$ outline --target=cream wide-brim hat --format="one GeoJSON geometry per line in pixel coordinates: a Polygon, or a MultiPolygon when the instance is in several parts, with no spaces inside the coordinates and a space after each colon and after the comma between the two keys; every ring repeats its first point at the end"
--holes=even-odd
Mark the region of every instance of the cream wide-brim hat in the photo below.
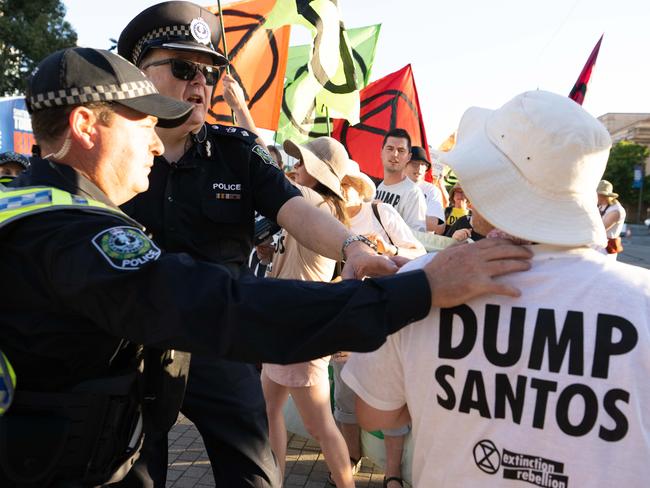
{"type": "Polygon", "coordinates": [[[613,185],[609,181],[605,180],[601,180],[598,185],[597,190],[597,194],[607,197],[616,199],[620,195],[614,192],[613,191],[613,185]]]}
{"type": "Polygon", "coordinates": [[[349,160],[347,164],[345,177],[351,179],[357,187],[361,190],[359,193],[365,203],[374,201],[376,193],[376,187],[373,181],[365,174],[361,171],[357,162],[353,160],[349,160]]]}
{"type": "Polygon", "coordinates": [[[604,126],[568,97],[542,91],[531,91],[520,95],[496,110],[473,107],[466,111],[460,122],[456,146],[449,153],[439,153],[441,160],[450,166],[458,176],[463,189],[480,214],[494,226],[514,236],[534,242],[563,246],[604,245],[606,241],[605,231],[598,211],[595,190],[606,166],[611,139],[604,126]]]}
{"type": "Polygon", "coordinates": [[[283,147],[286,153],[295,158],[303,160],[307,173],[331,190],[342,199],[345,200],[341,186],[341,181],[345,175],[346,168],[349,158],[345,147],[338,141],[330,137],[319,137],[303,145],[299,145],[289,140],[284,140],[283,147]]]}

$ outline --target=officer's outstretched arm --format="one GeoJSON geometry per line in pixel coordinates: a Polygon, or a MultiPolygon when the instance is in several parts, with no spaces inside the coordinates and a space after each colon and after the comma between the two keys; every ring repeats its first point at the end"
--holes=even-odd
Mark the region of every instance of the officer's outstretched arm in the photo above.
{"type": "Polygon", "coordinates": [[[304,198],[294,197],[286,202],[280,209],[277,215],[278,224],[285,229],[301,244],[309,249],[322,255],[338,261],[345,257],[346,263],[345,278],[362,278],[366,276],[380,276],[394,274],[397,270],[397,266],[387,257],[379,256],[369,247],[364,243],[356,241],[346,247],[344,257],[342,248],[345,241],[351,234],[341,223],[332,216],[309,204],[304,198]]]}
{"type": "Polygon", "coordinates": [[[381,345],[387,336],[405,325],[426,315],[430,306],[430,293],[425,274],[419,271],[388,279],[347,282],[335,285],[284,280],[259,279],[246,276],[236,281],[222,266],[196,261],[186,254],[164,254],[138,229],[118,224],[100,225],[81,216],[77,225],[71,225],[63,232],[55,224],[48,241],[59,249],[46,265],[50,272],[49,292],[62,304],[62,309],[86,318],[90,327],[98,327],[112,335],[150,346],[213,354],[240,361],[255,362],[292,363],[321,357],[340,350],[369,351],[381,345]]]}

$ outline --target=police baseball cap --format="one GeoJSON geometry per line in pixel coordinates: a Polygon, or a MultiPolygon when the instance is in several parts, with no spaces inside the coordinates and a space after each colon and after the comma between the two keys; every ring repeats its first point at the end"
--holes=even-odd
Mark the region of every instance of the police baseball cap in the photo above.
{"type": "Polygon", "coordinates": [[[30,164],[28,157],[22,154],[17,153],[13,151],[9,151],[0,153],[0,166],[9,163],[15,163],[20,165],[25,170],[29,168],[30,164]]]}
{"type": "Polygon", "coordinates": [[[144,55],[152,48],[159,48],[203,53],[210,55],[213,60],[214,65],[220,66],[228,64],[227,58],[217,50],[221,36],[220,21],[218,17],[208,10],[193,3],[184,1],[168,1],[150,7],[138,14],[123,30],[118,41],[118,53],[138,66],[144,55]]]}
{"type": "Polygon", "coordinates": [[[426,152],[422,147],[416,146],[411,147],[411,157],[410,161],[419,161],[423,162],[427,165],[427,169],[431,169],[431,162],[428,160],[426,152]]]}
{"type": "Polygon", "coordinates": [[[158,126],[167,128],[179,126],[188,118],[193,108],[191,104],[160,95],[154,85],[142,71],[122,57],[108,51],[89,48],[74,47],[58,51],[48,56],[39,64],[29,80],[26,96],[26,105],[30,113],[49,108],[100,102],[114,102],[145,114],[159,118],[158,126]]]}

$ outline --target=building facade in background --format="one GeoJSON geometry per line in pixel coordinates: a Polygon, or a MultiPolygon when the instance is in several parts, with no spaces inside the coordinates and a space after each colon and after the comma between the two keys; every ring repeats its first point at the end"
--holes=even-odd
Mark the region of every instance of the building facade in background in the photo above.
{"type": "MultiPolygon", "coordinates": [[[[597,118],[608,130],[612,138],[613,144],[625,140],[650,147],[650,113],[607,113],[597,118]]],[[[650,158],[647,158],[645,168],[645,175],[650,174],[650,158]]]]}

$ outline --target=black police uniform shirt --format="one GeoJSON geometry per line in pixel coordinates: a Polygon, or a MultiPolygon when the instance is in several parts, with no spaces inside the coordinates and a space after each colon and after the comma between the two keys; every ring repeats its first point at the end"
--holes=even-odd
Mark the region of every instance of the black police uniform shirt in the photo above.
{"type": "Polygon", "coordinates": [[[288,200],[302,195],[287,179],[266,150],[255,142],[256,135],[241,128],[205,124],[197,135],[193,136],[194,144],[178,162],[169,162],[162,156],[156,157],[149,178],[150,188],[122,206],[123,210],[145,226],[153,236],[156,243],[168,252],[187,252],[195,258],[225,265],[234,272],[245,264],[253,245],[254,210],[275,221],[278,211],[288,200]]]}
{"type": "MultiPolygon", "coordinates": [[[[293,363],[324,356],[339,350],[371,351],[385,341],[385,337],[412,321],[425,317],[430,305],[430,290],[423,271],[385,278],[330,284],[256,278],[245,274],[238,281],[222,266],[194,260],[187,254],[163,253],[141,230],[117,216],[72,209],[46,212],[22,218],[0,228],[0,271],[4,277],[3,312],[0,316],[0,348],[10,359],[18,376],[18,390],[58,391],[84,380],[112,374],[133,361],[134,353],[118,354],[131,343],[208,354],[248,362],[293,363]],[[111,245],[110,238],[127,235],[132,241],[131,259],[123,260],[121,248],[111,245]]],[[[31,168],[13,181],[11,187],[50,186],[113,206],[97,187],[70,167],[35,158],[31,168]]]]}

